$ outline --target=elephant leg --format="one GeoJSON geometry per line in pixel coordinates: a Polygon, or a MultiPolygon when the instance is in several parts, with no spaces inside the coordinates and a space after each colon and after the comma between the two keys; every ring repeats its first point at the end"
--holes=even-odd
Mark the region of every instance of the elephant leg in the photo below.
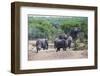
{"type": "Polygon", "coordinates": [[[37,48],[37,54],[38,52],[39,51],[42,49],[38,48],[37,48]]]}
{"type": "Polygon", "coordinates": [[[69,50],[71,47],[71,43],[69,46],[69,50]]]}
{"type": "Polygon", "coordinates": [[[47,51],[48,49],[48,44],[46,47],[47,51]]]}
{"type": "Polygon", "coordinates": [[[48,50],[48,46],[46,49],[48,50]]]}
{"type": "Polygon", "coordinates": [[[56,52],[60,51],[60,48],[57,48],[56,52]]]}
{"type": "Polygon", "coordinates": [[[37,47],[37,54],[39,50],[37,47]]]}
{"type": "Polygon", "coordinates": [[[69,46],[69,50],[71,47],[71,43],[70,41],[68,48],[69,46]]]}
{"type": "Polygon", "coordinates": [[[66,48],[63,48],[64,51],[66,51],[66,48]]]}
{"type": "Polygon", "coordinates": [[[45,48],[42,49],[45,50],[45,48]]]}

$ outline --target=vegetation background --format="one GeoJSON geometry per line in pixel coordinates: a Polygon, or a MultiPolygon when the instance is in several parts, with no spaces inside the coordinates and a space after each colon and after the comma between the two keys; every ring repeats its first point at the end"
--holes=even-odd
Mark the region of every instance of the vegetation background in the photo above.
{"type": "Polygon", "coordinates": [[[87,38],[88,26],[88,18],[86,17],[82,17],[68,16],[49,16],[35,15],[28,15],[28,39],[30,40],[34,40],[40,38],[47,38],[47,39],[52,41],[53,40],[58,36],[61,34],[66,34],[73,28],[71,27],[77,26],[75,27],[80,27],[82,32],[84,32],[84,34],[85,36],[83,37],[87,38]]]}

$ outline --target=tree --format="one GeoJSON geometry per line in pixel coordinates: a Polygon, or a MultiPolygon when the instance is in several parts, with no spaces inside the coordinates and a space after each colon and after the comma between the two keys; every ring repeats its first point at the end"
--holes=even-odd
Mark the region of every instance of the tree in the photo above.
{"type": "Polygon", "coordinates": [[[82,28],[81,30],[85,33],[86,37],[87,35],[88,27],[87,29],[88,26],[87,17],[74,17],[60,16],[52,16],[48,17],[44,16],[29,16],[28,19],[28,31],[29,29],[28,35],[29,39],[45,38],[49,38],[48,39],[53,41],[53,40],[61,34],[67,33],[71,31],[69,30],[73,29],[71,28],[75,26],[82,28]]]}

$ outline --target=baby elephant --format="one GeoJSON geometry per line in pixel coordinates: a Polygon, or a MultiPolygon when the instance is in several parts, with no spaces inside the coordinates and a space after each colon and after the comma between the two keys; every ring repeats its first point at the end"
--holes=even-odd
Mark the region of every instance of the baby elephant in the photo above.
{"type": "Polygon", "coordinates": [[[39,39],[36,41],[36,45],[37,53],[39,53],[37,52],[41,50],[42,47],[44,49],[42,50],[48,49],[48,40],[46,39],[39,39]]]}

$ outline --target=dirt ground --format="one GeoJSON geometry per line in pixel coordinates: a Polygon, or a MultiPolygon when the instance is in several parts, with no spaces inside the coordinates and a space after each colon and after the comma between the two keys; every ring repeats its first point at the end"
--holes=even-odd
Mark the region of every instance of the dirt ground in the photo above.
{"type": "Polygon", "coordinates": [[[29,50],[28,55],[28,60],[47,60],[60,59],[74,59],[87,58],[88,57],[87,50],[83,50],[73,51],[72,49],[68,49],[65,51],[61,50],[57,52],[56,51],[55,49],[50,49],[46,50],[40,50],[37,54],[36,51],[32,50],[29,50]]]}
{"type": "Polygon", "coordinates": [[[29,61],[34,60],[47,60],[60,59],[74,59],[87,58],[88,57],[88,53],[87,50],[77,50],[79,51],[75,50],[72,50],[72,48],[70,49],[66,49],[68,50],[64,51],[61,49],[60,51],[56,52],[56,48],[55,50],[52,46],[54,46],[52,44],[50,45],[48,50],[41,50],[37,53],[35,46],[35,41],[30,41],[29,44],[28,50],[29,48],[28,53],[28,60],[31,60],[29,61]],[[33,45],[33,43],[34,43],[34,44],[33,45]]]}

